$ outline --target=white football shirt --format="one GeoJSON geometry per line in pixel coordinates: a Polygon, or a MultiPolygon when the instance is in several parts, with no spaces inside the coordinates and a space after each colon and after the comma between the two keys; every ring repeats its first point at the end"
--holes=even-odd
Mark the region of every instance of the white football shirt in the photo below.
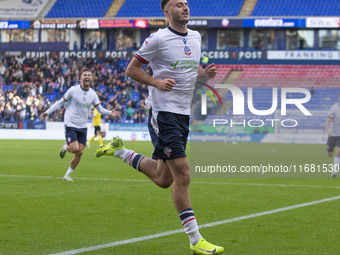
{"type": "Polygon", "coordinates": [[[331,108],[328,114],[328,117],[332,119],[332,121],[330,124],[330,131],[333,137],[334,136],[340,136],[340,103],[335,103],[331,108]]]}
{"type": "Polygon", "coordinates": [[[83,89],[80,85],[75,85],[66,91],[63,98],[68,103],[67,107],[65,111],[64,119],[64,123],[69,127],[82,128],[87,128],[87,123],[89,112],[91,105],[93,105],[96,107],[101,103],[95,91],[91,88],[87,91],[83,89]]]}
{"type": "Polygon", "coordinates": [[[149,106],[151,101],[152,110],[163,111],[186,115],[190,115],[190,107],[197,76],[197,71],[201,54],[201,37],[198,32],[188,29],[186,33],[180,33],[174,30],[170,26],[159,30],[148,37],[136,54],[136,58],[146,64],[150,63],[154,77],[161,80],[167,78],[174,79],[176,83],[171,91],[162,91],[149,85],[149,97],[147,101],[149,106]]]}

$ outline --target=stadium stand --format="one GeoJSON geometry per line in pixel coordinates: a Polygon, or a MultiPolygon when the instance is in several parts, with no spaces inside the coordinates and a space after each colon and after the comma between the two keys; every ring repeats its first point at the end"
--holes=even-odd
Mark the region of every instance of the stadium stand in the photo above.
{"type": "Polygon", "coordinates": [[[64,18],[77,17],[81,18],[86,17],[103,17],[111,5],[113,0],[102,0],[98,1],[84,0],[57,0],[51,9],[48,13],[45,18],[64,18]]]}
{"type": "MultiPolygon", "coordinates": [[[[196,0],[194,5],[190,6],[190,10],[191,16],[195,17],[210,16],[237,16],[241,10],[244,0],[227,0],[229,1],[221,0],[214,0],[214,4],[212,6],[211,2],[202,0],[196,0]]],[[[164,17],[164,15],[160,8],[160,0],[147,0],[143,1],[135,0],[126,0],[117,14],[116,17],[164,17]]]]}
{"type": "Polygon", "coordinates": [[[218,71],[215,78],[208,81],[208,84],[214,85],[215,84],[220,84],[224,82],[224,81],[227,77],[232,69],[229,65],[217,65],[218,71]]]}
{"type": "MultiPolygon", "coordinates": [[[[251,12],[251,16],[336,16],[339,14],[340,2],[336,0],[325,0],[321,2],[318,0],[301,0],[297,1],[291,0],[258,0],[251,12]]],[[[112,4],[112,0],[90,1],[92,0],[57,0],[45,18],[59,18],[82,17],[104,17],[112,4]]],[[[208,1],[200,0],[196,0],[194,5],[191,6],[191,17],[204,17],[208,16],[215,17],[237,16],[240,15],[243,6],[248,1],[242,0],[215,0],[213,5],[208,1]]],[[[160,0],[126,0],[122,5],[115,16],[118,17],[150,17],[155,18],[160,17],[164,17],[159,5],[160,0]]]]}
{"type": "Polygon", "coordinates": [[[339,87],[340,70],[340,66],[334,65],[235,65],[231,67],[232,69],[242,71],[242,73],[237,81],[236,86],[245,87],[308,87],[306,88],[315,87],[339,87]]]}
{"type": "MultiPolygon", "coordinates": [[[[340,91],[338,83],[340,76],[340,67],[327,65],[231,65],[221,64],[216,66],[219,71],[217,77],[209,82],[209,84],[222,84],[232,72],[241,72],[234,84],[242,89],[246,96],[248,87],[254,87],[254,108],[259,109],[270,109],[273,87],[302,87],[315,89],[312,99],[308,104],[308,108],[312,110],[327,110],[337,99],[337,95],[340,91]]],[[[0,115],[5,119],[15,120],[32,117],[28,113],[35,112],[33,119],[36,120],[43,108],[61,97],[68,87],[76,83],[76,70],[72,69],[73,59],[66,59],[61,64],[59,59],[55,59],[55,68],[49,70],[45,68],[46,63],[44,59],[37,60],[28,58],[23,60],[23,65],[17,65],[17,59],[12,57],[2,57],[5,68],[4,75],[0,83],[1,93],[0,115]],[[31,80],[30,72],[44,72],[44,78],[40,80],[31,80]],[[31,101],[36,101],[36,108],[27,107],[27,99],[32,95],[31,101]],[[42,67],[35,66],[38,61],[42,67]],[[26,113],[15,113],[19,110],[26,113]],[[19,75],[21,67],[23,74],[19,75]]],[[[95,63],[82,63],[91,67],[95,76],[94,86],[104,106],[109,108],[118,107],[122,110],[122,118],[118,120],[108,120],[118,122],[131,122],[132,120],[126,118],[126,110],[130,104],[140,118],[144,115],[144,119],[139,119],[138,122],[144,122],[147,113],[144,105],[144,101],[148,93],[146,86],[132,81],[127,78],[123,70],[129,64],[129,59],[117,59],[110,63],[104,59],[102,64],[95,63]],[[142,110],[138,108],[142,105],[142,110]]],[[[63,115],[58,112],[51,118],[59,120],[63,115]]],[[[212,115],[205,120],[206,125],[216,116],[212,115]]],[[[231,93],[227,93],[225,99],[231,101],[231,93]]],[[[255,117],[248,112],[246,117],[255,117]]]]}
{"type": "MultiPolygon", "coordinates": [[[[45,17],[46,18],[53,18],[98,17],[104,17],[106,13],[109,9],[112,3],[112,0],[104,0],[95,2],[90,0],[57,0],[51,9],[45,17]]],[[[215,0],[213,5],[208,1],[200,0],[196,0],[194,5],[191,6],[191,17],[216,16],[237,16],[240,12],[244,3],[244,0],[231,0],[227,1],[223,0],[215,0]]],[[[126,0],[118,11],[115,17],[150,17],[155,18],[159,17],[164,18],[164,15],[160,8],[160,0],[146,0],[142,1],[138,0],[126,0]]]]}
{"type": "MultiPolygon", "coordinates": [[[[288,114],[289,118],[298,120],[300,128],[315,129],[324,129],[324,125],[327,117],[325,114],[338,99],[338,95],[340,92],[339,84],[340,72],[340,66],[334,65],[218,65],[218,68],[221,73],[226,73],[222,77],[226,77],[232,72],[239,72],[240,74],[233,84],[242,89],[242,91],[246,98],[248,94],[248,88],[253,88],[253,105],[255,109],[262,110],[270,109],[272,105],[273,91],[275,87],[278,89],[278,98],[281,98],[281,87],[291,87],[306,88],[312,91],[313,94],[310,101],[303,105],[312,112],[313,118],[304,115],[299,111],[295,105],[287,105],[288,114]]],[[[218,119],[222,116],[231,116],[233,108],[232,103],[233,98],[231,93],[224,94],[219,90],[219,95],[225,95],[226,104],[229,105],[227,113],[213,110],[213,114],[207,116],[202,125],[212,125],[214,119],[218,119]]],[[[245,115],[241,117],[247,121],[251,119],[275,119],[275,113],[263,117],[255,115],[245,106],[245,115]]],[[[299,98],[304,95],[297,93],[288,93],[286,98],[299,98]]],[[[281,109],[281,101],[278,99],[278,109],[281,109]]]]}
{"type": "MultiPolygon", "coordinates": [[[[28,58],[20,59],[21,63],[17,57],[5,56],[0,57],[1,70],[0,83],[0,119],[11,121],[38,121],[38,116],[63,95],[68,88],[79,82],[78,80],[79,68],[85,65],[93,71],[94,82],[93,87],[97,92],[100,99],[104,107],[111,110],[115,107],[122,113],[120,118],[108,117],[107,122],[140,123],[145,123],[147,114],[147,110],[144,102],[148,94],[147,86],[133,81],[126,76],[124,71],[129,62],[129,59],[104,59],[101,64],[95,61],[87,60],[79,61],[79,66],[76,65],[74,59],[70,59],[66,58],[62,60],[55,58],[52,61],[45,58],[28,58]],[[130,105],[134,113],[133,117],[128,117],[126,110],[130,105]]],[[[63,121],[63,108],[51,115],[49,120],[56,121],[63,121]]]]}
{"type": "Polygon", "coordinates": [[[326,0],[322,1],[316,0],[298,0],[300,1],[292,0],[258,0],[256,5],[251,15],[252,16],[306,16],[338,16],[340,7],[340,1],[336,0],[326,0]]]}
{"type": "MultiPolygon", "coordinates": [[[[336,101],[335,95],[339,92],[340,65],[294,65],[250,64],[219,64],[216,78],[207,82],[212,84],[228,83],[231,75],[237,73],[231,80],[234,85],[241,88],[246,96],[246,88],[250,87],[254,88],[255,98],[254,105],[256,109],[270,109],[270,103],[263,103],[271,99],[272,87],[294,87],[315,88],[315,93],[308,104],[309,109],[325,111],[336,101]]],[[[50,104],[61,97],[67,88],[78,82],[76,77],[80,67],[73,68],[72,59],[65,59],[63,64],[56,59],[55,67],[51,68],[44,60],[37,60],[32,64],[30,59],[25,59],[23,65],[17,65],[18,61],[12,58],[3,57],[0,62],[5,64],[4,72],[0,79],[0,117],[7,120],[28,119],[34,119],[50,104]],[[36,77],[39,72],[45,73],[43,79],[30,80],[26,77],[36,77]]],[[[248,8],[252,16],[270,17],[275,16],[285,17],[300,16],[338,16],[340,7],[340,1],[332,0],[325,0],[321,2],[317,0],[302,0],[298,1],[288,0],[216,0],[212,1],[197,0],[190,7],[192,17],[234,17],[239,15],[247,4],[254,4],[248,8]]],[[[144,101],[148,93],[146,85],[136,83],[125,76],[124,70],[131,59],[122,58],[109,62],[105,59],[99,59],[95,62],[81,63],[92,68],[95,77],[94,86],[104,106],[109,108],[118,107],[122,113],[122,118],[108,120],[114,122],[130,122],[135,120],[127,117],[126,110],[131,105],[135,112],[140,114],[138,122],[145,122],[146,109],[144,105],[144,101]]],[[[103,0],[99,1],[87,0],[54,0],[55,2],[45,18],[78,18],[105,17],[114,2],[117,13],[111,17],[140,17],[165,18],[160,8],[160,0],[128,0],[122,1],[103,0]]],[[[55,120],[61,120],[62,114],[56,112],[51,118],[55,120]]],[[[231,93],[221,94],[224,99],[231,101],[231,93]]],[[[207,117],[206,122],[215,117],[213,115],[207,117]]],[[[317,125],[324,121],[324,115],[320,121],[317,125]]],[[[248,117],[255,117],[248,113],[248,117]]]]}

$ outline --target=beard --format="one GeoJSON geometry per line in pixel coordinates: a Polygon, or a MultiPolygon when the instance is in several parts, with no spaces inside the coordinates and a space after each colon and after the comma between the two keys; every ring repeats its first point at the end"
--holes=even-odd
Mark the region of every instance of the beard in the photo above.
{"type": "Polygon", "coordinates": [[[189,12],[188,14],[188,18],[183,18],[182,14],[173,15],[173,22],[174,22],[181,25],[186,25],[189,21],[189,12]]]}
{"type": "Polygon", "coordinates": [[[189,21],[189,19],[183,20],[183,19],[179,21],[179,24],[184,25],[186,25],[189,21]]]}
{"type": "Polygon", "coordinates": [[[84,86],[86,86],[86,87],[90,86],[91,82],[91,79],[84,79],[83,82],[84,86]]]}

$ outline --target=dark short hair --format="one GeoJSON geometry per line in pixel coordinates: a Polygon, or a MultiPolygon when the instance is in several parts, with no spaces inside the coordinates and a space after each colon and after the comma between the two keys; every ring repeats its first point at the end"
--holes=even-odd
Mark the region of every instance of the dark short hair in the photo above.
{"type": "Polygon", "coordinates": [[[163,11],[165,7],[168,3],[170,0],[161,0],[161,10],[163,11]]]}
{"type": "Polygon", "coordinates": [[[91,72],[91,70],[89,68],[85,67],[81,69],[80,72],[80,76],[85,72],[91,72]]]}

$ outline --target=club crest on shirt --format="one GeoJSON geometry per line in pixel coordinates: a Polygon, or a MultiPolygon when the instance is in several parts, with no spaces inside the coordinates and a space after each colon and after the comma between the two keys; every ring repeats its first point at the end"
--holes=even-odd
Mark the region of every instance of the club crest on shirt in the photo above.
{"type": "Polygon", "coordinates": [[[172,153],[172,149],[171,148],[167,146],[167,148],[166,146],[163,150],[164,154],[168,157],[170,157],[170,156],[172,153]]]}
{"type": "Polygon", "coordinates": [[[185,55],[190,56],[192,52],[191,53],[191,49],[187,46],[186,47],[185,45],[184,50],[185,55]]]}

